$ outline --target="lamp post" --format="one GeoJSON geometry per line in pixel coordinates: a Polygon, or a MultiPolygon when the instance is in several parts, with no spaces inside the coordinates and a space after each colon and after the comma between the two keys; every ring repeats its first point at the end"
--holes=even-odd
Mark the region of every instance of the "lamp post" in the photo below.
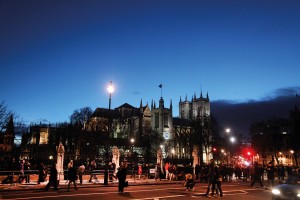
{"type": "MultiPolygon", "coordinates": [[[[230,156],[229,145],[229,140],[227,143],[227,150],[228,154],[227,159],[227,164],[228,164],[230,160],[230,156]]],[[[230,128],[226,128],[225,130],[226,134],[227,137],[230,133],[230,128]]]]}
{"type": "Polygon", "coordinates": [[[290,158],[291,162],[292,167],[294,165],[293,160],[294,154],[294,150],[290,150],[291,156],[291,160],[290,158]]]}
{"type": "MultiPolygon", "coordinates": [[[[229,140],[230,140],[231,144],[235,143],[235,139],[236,141],[235,137],[231,136],[229,140]]],[[[232,158],[233,153],[232,150],[232,144],[230,150],[228,148],[229,154],[232,158]]]]}
{"type": "Polygon", "coordinates": [[[135,142],[134,138],[131,138],[130,143],[131,141],[131,155],[132,161],[131,159],[132,165],[132,167],[134,162],[133,153],[134,153],[133,149],[134,143],[135,142]]]}
{"type": "Polygon", "coordinates": [[[175,153],[175,149],[174,148],[171,150],[172,154],[172,159],[173,163],[175,161],[173,160],[175,156],[174,157],[175,153]]]}
{"type": "Polygon", "coordinates": [[[134,153],[133,149],[135,140],[133,139],[135,138],[131,138],[130,143],[131,141],[131,163],[132,171],[131,178],[133,175],[134,179],[134,183],[135,181],[135,172],[134,157],[134,153]]]}
{"type": "Polygon", "coordinates": [[[110,137],[111,127],[111,98],[113,91],[114,93],[114,88],[112,84],[112,81],[110,81],[110,83],[108,87],[107,86],[107,90],[109,94],[109,113],[108,126],[108,130],[107,139],[105,143],[106,149],[106,163],[104,177],[104,185],[108,185],[108,176],[109,170],[108,172],[109,164],[109,155],[108,151],[109,149],[108,145],[108,141],[110,137]]]}

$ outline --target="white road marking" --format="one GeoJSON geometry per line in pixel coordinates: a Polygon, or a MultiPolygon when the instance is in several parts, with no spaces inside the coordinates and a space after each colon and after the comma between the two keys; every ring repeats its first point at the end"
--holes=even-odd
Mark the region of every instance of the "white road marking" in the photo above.
{"type": "Polygon", "coordinates": [[[164,198],[172,198],[185,196],[187,195],[171,195],[173,196],[168,196],[154,197],[145,198],[135,199],[131,199],[134,200],[146,200],[150,199],[157,200],[164,198]]]}
{"type": "MultiPolygon", "coordinates": [[[[40,196],[26,197],[22,197],[11,199],[12,200],[21,200],[34,199],[53,198],[70,197],[74,196],[74,193],[70,194],[61,194],[60,196],[59,192],[57,195],[53,196],[40,196]]],[[[223,193],[227,195],[246,194],[248,193],[247,190],[263,190],[260,188],[248,188],[250,189],[238,190],[234,190],[224,191],[223,193]],[[233,194],[226,194],[228,193],[232,193],[233,191],[233,194]]],[[[117,194],[117,192],[113,191],[115,192],[110,192],[92,193],[86,193],[80,194],[76,193],[76,196],[83,196],[98,195],[113,194],[117,194]]],[[[157,199],[162,198],[173,198],[183,196],[187,196],[185,195],[173,195],[171,196],[153,197],[138,199],[134,199],[137,200],[157,199]]],[[[159,189],[143,190],[133,191],[127,190],[126,193],[133,193],[149,191],[158,191],[167,190],[164,188],[159,189]]],[[[206,193],[186,193],[189,194],[193,197],[197,197],[194,195],[203,195],[206,193]]],[[[179,190],[180,192],[180,188],[168,188],[168,190],[179,190]]],[[[6,196],[7,199],[9,199],[9,196],[6,196]]]]}

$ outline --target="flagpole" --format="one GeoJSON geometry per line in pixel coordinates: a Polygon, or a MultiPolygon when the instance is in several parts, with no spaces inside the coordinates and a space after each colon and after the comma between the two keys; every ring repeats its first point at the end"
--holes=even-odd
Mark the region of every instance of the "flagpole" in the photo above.
{"type": "Polygon", "coordinates": [[[161,99],[162,97],[162,84],[160,84],[159,87],[161,90],[161,99]]]}

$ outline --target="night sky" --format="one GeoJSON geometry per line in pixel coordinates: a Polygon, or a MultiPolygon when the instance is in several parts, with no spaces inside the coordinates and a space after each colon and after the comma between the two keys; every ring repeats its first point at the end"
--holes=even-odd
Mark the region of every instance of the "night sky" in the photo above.
{"type": "Polygon", "coordinates": [[[161,95],[159,84],[163,84],[162,93],[167,108],[172,99],[174,117],[178,115],[178,105],[180,97],[184,100],[186,95],[191,99],[195,92],[198,98],[201,92],[209,94],[212,109],[221,124],[243,132],[247,131],[249,121],[280,115],[288,116],[289,109],[294,107],[297,102],[295,96],[300,90],[300,0],[294,0],[185,0],[135,0],[109,1],[95,0],[0,0],[0,67],[1,71],[0,88],[0,100],[13,110],[27,123],[44,121],[52,123],[68,121],[74,110],[88,106],[94,110],[98,107],[108,108],[108,94],[106,90],[109,81],[113,81],[116,89],[112,97],[112,109],[126,103],[139,107],[141,99],[144,105],[154,100],[157,104],[161,95]]]}

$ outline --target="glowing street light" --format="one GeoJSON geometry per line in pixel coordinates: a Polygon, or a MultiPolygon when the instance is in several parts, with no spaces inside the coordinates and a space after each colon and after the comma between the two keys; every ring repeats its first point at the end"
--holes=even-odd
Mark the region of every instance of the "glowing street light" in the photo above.
{"type": "Polygon", "coordinates": [[[234,143],[236,139],[234,138],[236,137],[230,137],[231,144],[232,143],[234,143]]]}
{"type": "Polygon", "coordinates": [[[114,93],[115,88],[114,87],[112,84],[112,81],[110,81],[110,83],[108,87],[107,86],[107,90],[110,95],[111,98],[111,94],[114,93]]]}
{"type": "Polygon", "coordinates": [[[131,141],[130,139],[132,146],[135,141],[134,138],[132,138],[131,141]]]}
{"type": "Polygon", "coordinates": [[[229,134],[231,130],[230,128],[226,128],[225,131],[228,135],[229,134]]]}

